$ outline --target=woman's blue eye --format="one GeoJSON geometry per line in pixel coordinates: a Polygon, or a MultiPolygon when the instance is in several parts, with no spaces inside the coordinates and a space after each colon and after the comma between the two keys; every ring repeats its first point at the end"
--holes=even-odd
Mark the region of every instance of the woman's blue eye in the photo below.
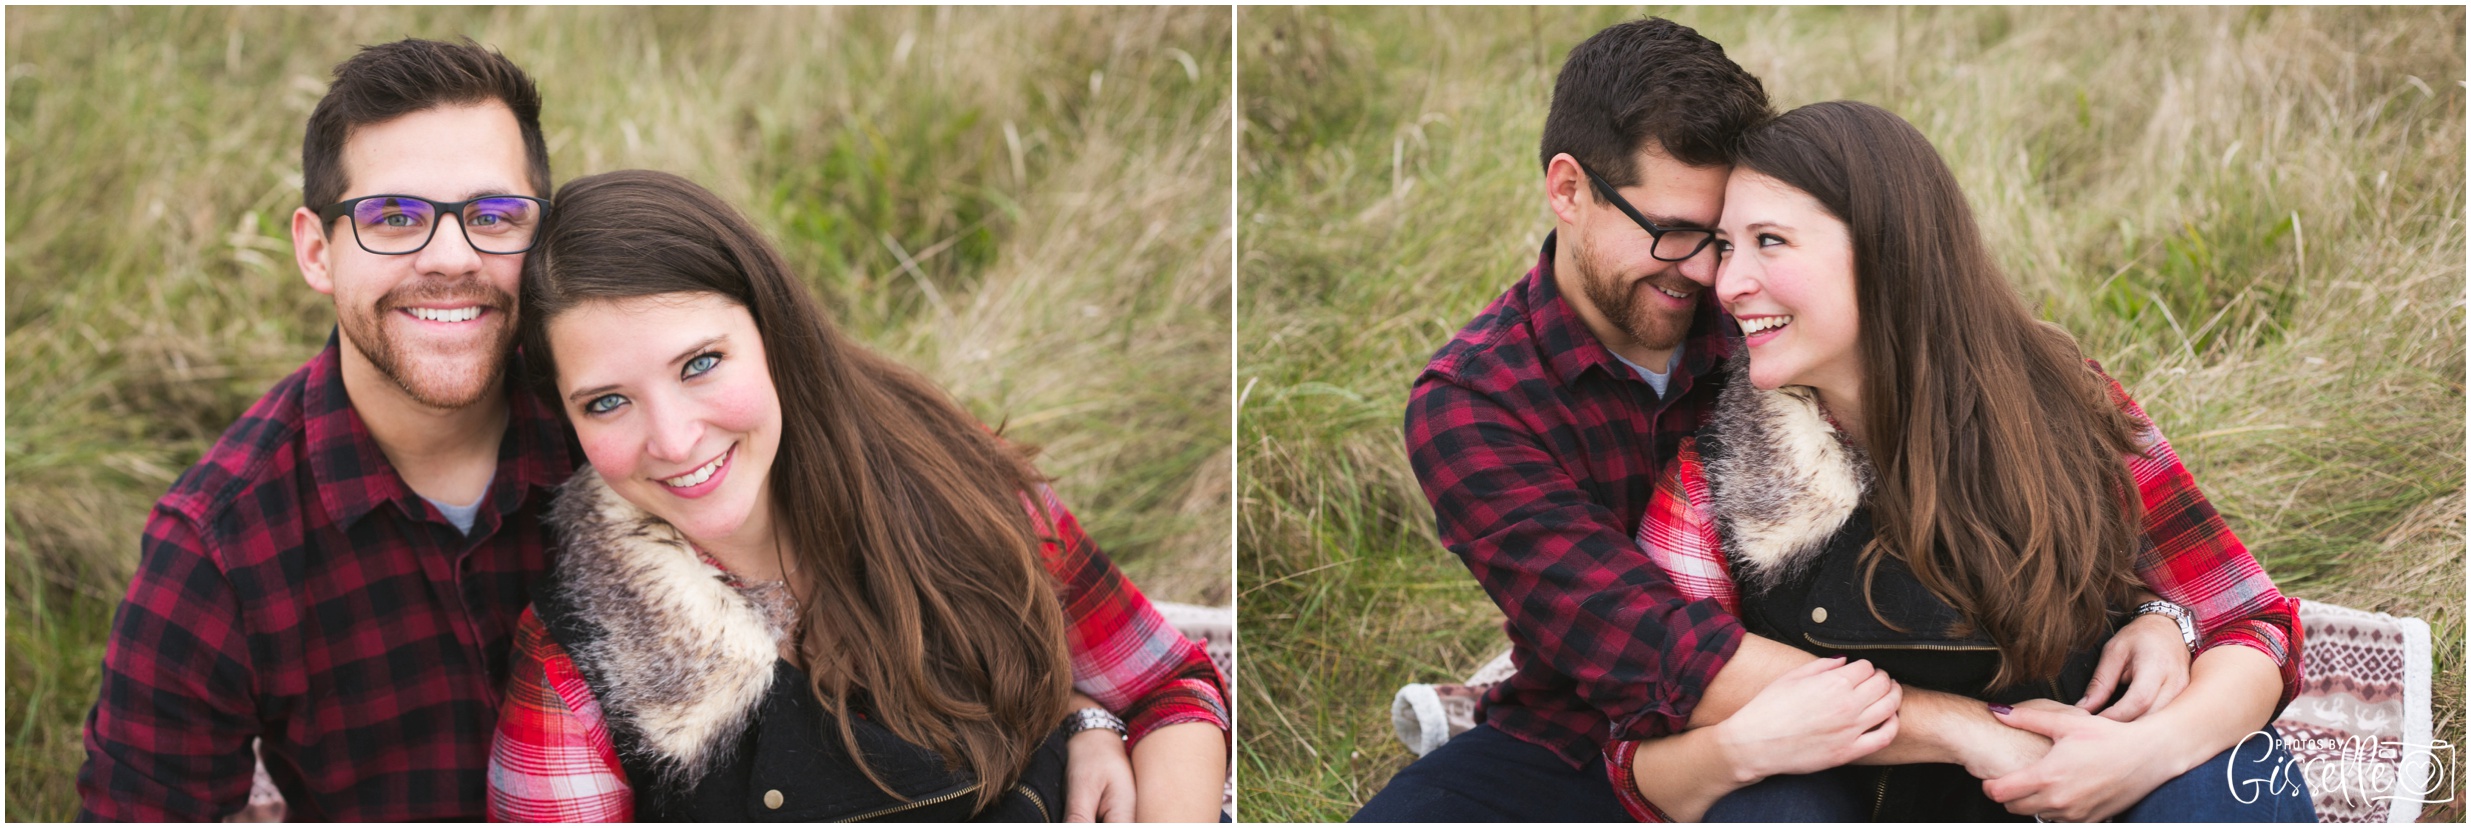
{"type": "Polygon", "coordinates": [[[706,372],[717,366],[721,358],[719,354],[713,353],[707,353],[694,358],[686,364],[683,376],[692,377],[706,372]]]}
{"type": "Polygon", "coordinates": [[[1771,234],[1760,234],[1755,238],[1760,247],[1766,247],[1778,245],[1785,243],[1781,237],[1771,234]]]}
{"type": "Polygon", "coordinates": [[[608,394],[592,399],[584,405],[584,410],[590,414],[603,414],[613,410],[625,403],[625,397],[615,394],[608,394]]]}

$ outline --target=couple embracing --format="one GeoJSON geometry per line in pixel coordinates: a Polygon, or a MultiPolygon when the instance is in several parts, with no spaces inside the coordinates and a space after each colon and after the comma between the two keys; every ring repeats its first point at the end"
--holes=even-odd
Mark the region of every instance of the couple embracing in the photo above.
{"type": "Polygon", "coordinates": [[[1541,147],[1546,201],[1556,220],[1533,269],[1442,348],[1416,382],[1406,418],[1407,447],[1446,541],[1506,614],[1516,673],[1484,695],[1478,725],[1405,769],[1357,815],[1357,820],[1953,820],[2314,821],[2305,789],[2241,796],[2228,780],[2266,778],[2291,760],[2278,744],[2263,763],[2232,752],[2294,696],[2301,642],[2295,609],[2223,523],[2143,410],[2061,329],[2037,320],[1998,269],[1951,171],[1920,132],[1893,113],[1861,102],[1827,102],[1773,116],[1763,86],[1692,29],[1650,18],[1605,29],[1571,51],[1556,84],[1541,147]]]}
{"type": "Polygon", "coordinates": [[[241,810],[260,760],[296,820],[538,819],[1216,819],[1228,747],[1223,679],[1099,551],[1018,446],[973,419],[927,379],[843,336],[781,255],[743,216],[701,186],[665,172],[621,171],[578,178],[552,194],[539,93],[520,67],[477,44],[409,40],[367,48],[340,66],[303,139],[303,203],[291,223],[298,267],[310,287],[333,298],[339,324],[323,350],[253,406],[159,502],[147,525],[140,568],[115,619],[78,785],[87,819],[217,819],[241,810]]]}

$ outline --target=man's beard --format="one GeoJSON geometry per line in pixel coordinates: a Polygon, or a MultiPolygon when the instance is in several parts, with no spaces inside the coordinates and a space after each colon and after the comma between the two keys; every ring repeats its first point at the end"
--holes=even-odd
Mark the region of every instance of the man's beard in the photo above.
{"type": "Polygon", "coordinates": [[[502,291],[479,282],[441,283],[424,281],[386,293],[370,309],[338,307],[339,322],[345,336],[359,349],[376,369],[415,402],[437,409],[458,409],[470,406],[498,388],[510,357],[515,333],[514,298],[502,291]],[[408,355],[386,323],[405,306],[443,301],[477,304],[494,312],[489,323],[496,326],[495,336],[483,343],[483,353],[465,356],[438,354],[408,355]]]}
{"type": "MultiPolygon", "coordinates": [[[[1587,298],[1608,321],[1622,330],[1640,347],[1650,350],[1666,350],[1678,347],[1685,341],[1695,314],[1695,307],[1675,312],[1658,307],[1654,300],[1642,302],[1638,292],[1656,289],[1651,286],[1670,279],[1659,277],[1624,283],[1614,266],[1597,258],[1589,245],[1574,245],[1572,261],[1579,271],[1579,281],[1587,298]]],[[[1673,278],[1679,278],[1675,265],[1667,273],[1673,278]]],[[[1695,283],[1688,283],[1693,291],[1701,288],[1695,283]]],[[[1646,366],[1658,370],[1664,366],[1646,366]]]]}

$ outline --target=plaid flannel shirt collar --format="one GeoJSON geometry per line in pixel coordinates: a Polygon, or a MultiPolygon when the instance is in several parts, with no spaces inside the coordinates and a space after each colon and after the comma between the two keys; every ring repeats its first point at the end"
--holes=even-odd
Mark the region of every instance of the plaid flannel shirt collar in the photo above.
{"type": "MultiPolygon", "coordinates": [[[[1545,352],[1548,368],[1563,386],[1575,384],[1589,369],[1603,372],[1608,378],[1645,383],[1625,365],[1587,328],[1583,319],[1560,297],[1553,267],[1558,231],[1546,236],[1536,264],[1525,279],[1526,301],[1535,338],[1545,352]]],[[[1742,337],[1736,322],[1719,307],[1712,290],[1702,290],[1683,352],[1681,364],[1663,398],[1677,399],[1690,390],[1694,378],[1712,373],[1741,347],[1742,337]]]]}
{"type": "MultiPolygon", "coordinates": [[[[423,515],[425,505],[394,469],[352,405],[342,378],[338,328],[331,331],[325,347],[310,361],[302,400],[308,467],[325,509],[338,526],[349,527],[384,503],[393,502],[408,516],[423,515]]],[[[519,381],[525,370],[521,353],[510,358],[505,386],[509,401],[507,433],[501,442],[498,469],[488,496],[490,507],[474,526],[473,539],[486,536],[501,516],[514,512],[535,489],[552,492],[576,466],[560,414],[519,381]]]]}

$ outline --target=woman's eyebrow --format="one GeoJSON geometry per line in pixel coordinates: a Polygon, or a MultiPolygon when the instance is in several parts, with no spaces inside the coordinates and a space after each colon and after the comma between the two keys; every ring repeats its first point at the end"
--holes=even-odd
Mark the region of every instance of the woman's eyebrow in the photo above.
{"type": "MultiPolygon", "coordinates": [[[[714,345],[726,343],[728,339],[728,334],[720,334],[696,342],[671,359],[667,364],[676,365],[684,362],[708,350],[714,345]]],[[[573,392],[565,398],[571,402],[579,402],[590,399],[619,388],[620,384],[606,384],[573,392]]]]}
{"type": "Polygon", "coordinates": [[[680,364],[720,343],[726,342],[729,337],[725,334],[719,334],[692,344],[670,360],[668,364],[673,365],[680,364]]]}
{"type": "Polygon", "coordinates": [[[614,390],[620,386],[613,384],[607,384],[592,388],[579,390],[569,394],[566,399],[572,403],[579,403],[599,396],[604,393],[614,390]]]}

